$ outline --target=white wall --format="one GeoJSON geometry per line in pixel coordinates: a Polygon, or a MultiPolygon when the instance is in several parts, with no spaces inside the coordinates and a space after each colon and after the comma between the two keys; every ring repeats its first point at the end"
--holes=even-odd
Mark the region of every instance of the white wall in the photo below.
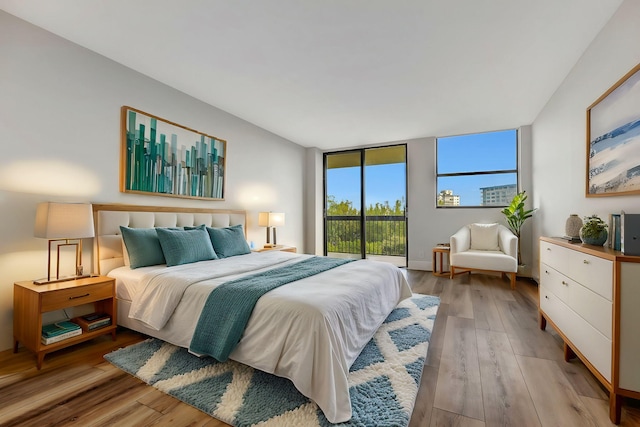
{"type": "MultiPolygon", "coordinates": [[[[260,246],[265,242],[265,229],[257,227],[257,211],[266,210],[286,212],[286,226],[278,229],[278,242],[303,247],[304,148],[213,107],[32,25],[0,11],[0,137],[2,149],[0,159],[0,350],[12,347],[12,312],[13,282],[46,277],[46,241],[32,237],[36,203],[43,201],[73,201],[151,205],[246,209],[248,213],[248,238],[260,246]],[[226,201],[218,202],[119,193],[120,108],[127,105],[228,141],[226,188],[226,201]]],[[[85,270],[90,269],[91,255],[84,256],[85,270]]],[[[171,62],[157,65],[170,68],[171,62]]]]}
{"type": "MultiPolygon", "coordinates": [[[[538,237],[563,235],[566,218],[573,213],[583,216],[597,214],[605,218],[611,213],[623,210],[628,213],[640,213],[640,196],[585,198],[586,174],[586,109],[640,61],[640,1],[626,0],[591,44],[536,119],[532,126],[534,206],[539,208],[534,229],[534,266],[538,266],[538,237]]],[[[540,277],[536,269],[533,276],[540,277]]]]}

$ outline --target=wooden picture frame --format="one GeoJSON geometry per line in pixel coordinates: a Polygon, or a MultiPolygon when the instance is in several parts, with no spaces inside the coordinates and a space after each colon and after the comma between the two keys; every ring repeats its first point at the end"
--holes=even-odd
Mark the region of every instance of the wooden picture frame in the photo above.
{"type": "Polygon", "coordinates": [[[227,144],[225,140],[194,130],[128,106],[122,106],[121,111],[121,141],[120,192],[209,200],[224,200],[227,144]]]}
{"type": "Polygon", "coordinates": [[[586,197],[618,196],[623,195],[640,194],[640,63],[617,82],[587,109],[586,190],[586,197]]]}

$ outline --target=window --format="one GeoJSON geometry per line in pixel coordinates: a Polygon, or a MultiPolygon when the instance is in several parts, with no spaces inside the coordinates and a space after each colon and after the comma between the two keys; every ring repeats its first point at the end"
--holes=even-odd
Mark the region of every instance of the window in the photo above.
{"type": "Polygon", "coordinates": [[[436,204],[437,208],[462,207],[502,207],[508,205],[517,192],[518,184],[517,151],[517,130],[509,130],[438,138],[436,139],[436,204]]]}

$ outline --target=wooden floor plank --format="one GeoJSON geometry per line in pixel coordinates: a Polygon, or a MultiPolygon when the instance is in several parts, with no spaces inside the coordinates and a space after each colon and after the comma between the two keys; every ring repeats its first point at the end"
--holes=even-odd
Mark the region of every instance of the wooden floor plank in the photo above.
{"type": "Polygon", "coordinates": [[[474,312],[471,292],[471,288],[468,284],[452,283],[449,294],[447,292],[447,298],[443,301],[449,305],[449,316],[473,319],[474,317],[474,312]]]}
{"type": "Polygon", "coordinates": [[[429,344],[429,348],[425,364],[432,367],[439,368],[441,360],[445,337],[447,318],[448,320],[448,304],[441,303],[438,309],[438,312],[434,324],[429,344]]]}
{"type": "Polygon", "coordinates": [[[534,405],[517,362],[506,333],[478,329],[477,333],[478,351],[482,384],[485,420],[486,426],[506,426],[517,425],[523,427],[535,427],[540,425],[534,405]]]}
{"type": "Polygon", "coordinates": [[[429,427],[485,427],[485,422],[471,418],[465,417],[459,414],[449,412],[437,409],[435,409],[429,427]]]}
{"type": "Polygon", "coordinates": [[[444,344],[439,370],[434,407],[480,420],[484,420],[484,412],[482,398],[482,390],[477,350],[476,333],[473,319],[468,319],[448,316],[444,344]]]}
{"type": "Polygon", "coordinates": [[[473,285],[471,292],[473,311],[473,317],[475,320],[476,329],[483,329],[504,332],[505,330],[501,317],[496,305],[495,299],[492,293],[487,286],[481,286],[473,285]]]}
{"type": "Polygon", "coordinates": [[[435,391],[437,382],[438,372],[436,368],[429,366],[424,366],[419,389],[416,398],[416,402],[419,403],[414,409],[410,420],[409,427],[420,427],[429,425],[433,410],[433,405],[435,397],[435,391]]]}
{"type": "Polygon", "coordinates": [[[516,357],[535,406],[541,423],[543,427],[559,426],[566,427],[577,427],[598,426],[598,422],[594,419],[568,381],[564,376],[562,371],[554,361],[517,355],[516,357]]]}

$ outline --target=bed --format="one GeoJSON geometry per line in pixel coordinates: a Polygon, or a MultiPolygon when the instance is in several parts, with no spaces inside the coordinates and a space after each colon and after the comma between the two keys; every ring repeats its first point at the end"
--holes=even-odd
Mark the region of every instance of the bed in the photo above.
{"type": "MultiPolygon", "coordinates": [[[[349,368],[387,316],[400,301],[411,296],[411,291],[401,271],[391,264],[367,260],[358,260],[335,266],[268,291],[257,300],[239,341],[228,353],[229,358],[263,371],[290,379],[300,392],[316,402],[329,421],[335,423],[347,421],[352,417],[347,378],[349,368]]],[[[197,340],[202,328],[201,312],[206,309],[209,297],[229,283],[270,275],[276,272],[294,270],[311,261],[329,261],[306,255],[278,251],[254,252],[169,266],[163,264],[145,265],[132,268],[134,257],[123,243],[123,232],[142,232],[156,227],[171,230],[177,227],[192,229],[205,227],[220,231],[246,229],[246,212],[241,210],[163,208],[125,205],[94,205],[96,236],[94,240],[94,264],[100,274],[115,277],[118,305],[117,324],[186,348],[199,355],[191,345],[197,340]]],[[[216,332],[218,328],[209,326],[210,332],[216,332]]]]}

